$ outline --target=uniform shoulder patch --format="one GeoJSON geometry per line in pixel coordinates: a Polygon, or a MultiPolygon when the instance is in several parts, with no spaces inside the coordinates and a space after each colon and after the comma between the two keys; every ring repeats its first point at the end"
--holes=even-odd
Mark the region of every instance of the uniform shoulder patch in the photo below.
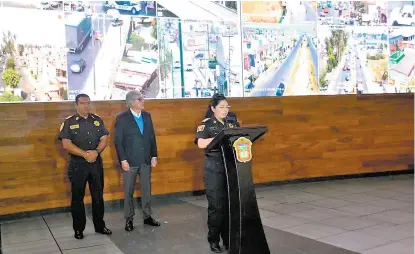
{"type": "Polygon", "coordinates": [[[62,123],[60,127],[60,130],[61,132],[64,126],[64,123],[62,123]]]}
{"type": "Polygon", "coordinates": [[[205,126],[206,125],[199,125],[197,128],[197,132],[200,132],[204,130],[205,126]]]}
{"type": "Polygon", "coordinates": [[[205,119],[201,121],[204,122],[205,122],[209,120],[211,118],[205,118],[205,119]]]}

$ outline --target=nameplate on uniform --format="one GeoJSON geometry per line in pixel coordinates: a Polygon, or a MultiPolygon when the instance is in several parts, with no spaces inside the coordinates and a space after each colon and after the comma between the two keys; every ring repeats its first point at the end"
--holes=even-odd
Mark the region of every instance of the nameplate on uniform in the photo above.
{"type": "Polygon", "coordinates": [[[70,129],[75,129],[79,128],[79,124],[75,124],[77,125],[70,125],[70,129]]]}

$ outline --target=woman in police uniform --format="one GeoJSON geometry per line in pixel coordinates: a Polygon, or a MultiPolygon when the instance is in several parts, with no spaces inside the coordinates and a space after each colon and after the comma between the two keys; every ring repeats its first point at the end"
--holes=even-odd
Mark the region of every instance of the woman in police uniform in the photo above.
{"type": "Polygon", "coordinates": [[[216,135],[224,128],[230,128],[239,126],[235,117],[233,121],[228,119],[228,115],[230,107],[224,95],[220,94],[215,94],[212,98],[209,108],[213,113],[211,117],[204,119],[198,127],[195,142],[199,148],[205,149],[204,183],[208,202],[208,241],[213,252],[220,253],[222,250],[219,244],[221,238],[226,249],[228,249],[229,243],[229,231],[228,218],[229,220],[228,204],[226,175],[224,165],[219,146],[207,151],[206,148],[216,135]]]}

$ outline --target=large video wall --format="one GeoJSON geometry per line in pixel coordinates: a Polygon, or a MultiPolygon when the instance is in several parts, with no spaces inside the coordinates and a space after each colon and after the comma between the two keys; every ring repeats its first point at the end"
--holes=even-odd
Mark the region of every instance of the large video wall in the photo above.
{"type": "Polygon", "coordinates": [[[208,1],[204,0],[112,1],[0,1],[0,102],[21,102],[73,100],[77,93],[87,93],[95,100],[122,100],[129,90],[142,90],[147,98],[195,98],[210,97],[216,92],[221,92],[230,97],[324,95],[391,93],[414,93],[415,86],[415,1],[208,1]]]}

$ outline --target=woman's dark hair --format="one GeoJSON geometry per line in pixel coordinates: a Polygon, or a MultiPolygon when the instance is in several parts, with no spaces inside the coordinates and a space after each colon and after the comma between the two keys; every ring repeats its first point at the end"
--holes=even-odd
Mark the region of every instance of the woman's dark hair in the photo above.
{"type": "Polygon", "coordinates": [[[213,115],[214,114],[211,108],[211,107],[215,107],[214,108],[223,100],[227,100],[225,96],[224,95],[220,93],[217,93],[213,95],[211,101],[208,106],[207,110],[205,114],[205,118],[211,118],[213,115]]]}

